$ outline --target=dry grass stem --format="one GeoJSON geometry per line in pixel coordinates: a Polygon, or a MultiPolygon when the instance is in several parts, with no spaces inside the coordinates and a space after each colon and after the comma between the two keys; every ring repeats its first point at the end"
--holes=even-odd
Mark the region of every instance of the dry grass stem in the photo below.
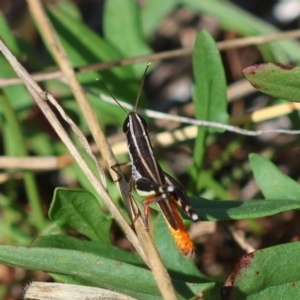
{"type": "MultiPolygon", "coordinates": [[[[117,60],[108,62],[104,62],[92,64],[86,66],[78,67],[76,71],[80,73],[82,72],[99,71],[108,69],[112,68],[116,66],[123,66],[135,64],[139,63],[161,61],[161,60],[185,56],[192,56],[192,48],[184,48],[186,49],[181,49],[169,51],[136,57],[117,60]]],[[[222,41],[217,43],[219,50],[222,51],[235,48],[239,48],[254,45],[259,45],[264,43],[268,43],[273,41],[285,39],[300,38],[300,30],[290,30],[292,31],[280,32],[276,33],[267,35],[260,36],[239,38],[234,40],[222,41]]],[[[64,77],[64,73],[60,71],[56,70],[56,71],[36,73],[31,75],[33,79],[38,82],[53,79],[60,79],[64,77]]],[[[20,84],[21,82],[19,78],[11,78],[7,79],[0,79],[0,87],[10,86],[11,85],[20,84]]]]}
{"type": "Polygon", "coordinates": [[[235,48],[240,48],[253,45],[258,45],[275,41],[285,39],[295,39],[300,37],[300,30],[298,29],[294,30],[282,32],[279,31],[271,34],[259,36],[252,36],[250,37],[240,38],[232,40],[222,41],[218,42],[218,49],[221,51],[230,49],[235,48]]]}
{"type": "Polygon", "coordinates": [[[69,118],[63,109],[58,103],[54,97],[50,94],[48,94],[48,99],[59,112],[60,114],[63,118],[70,126],[86,152],[93,161],[98,170],[99,176],[104,187],[107,189],[106,178],[104,172],[95,156],[94,155],[87,140],[84,135],[73,121],[71,118],[69,118]]]}
{"type": "Polygon", "coordinates": [[[57,157],[53,156],[45,157],[18,157],[0,156],[0,169],[20,169],[18,170],[25,169],[32,170],[45,171],[56,170],[64,167],[70,165],[73,161],[72,157],[68,154],[57,156],[57,157]]]}
{"type": "MultiPolygon", "coordinates": [[[[153,240],[152,236],[149,232],[145,230],[145,226],[144,221],[140,218],[135,218],[135,222],[134,224],[137,235],[142,245],[147,245],[144,248],[146,258],[147,257],[148,261],[152,268],[153,275],[156,282],[160,281],[158,286],[164,299],[168,299],[173,300],[177,299],[177,297],[169,275],[163,264],[153,240]]],[[[135,201],[132,199],[131,204],[132,212],[133,216],[138,216],[140,213],[135,201]]]]}
{"type": "MultiPolygon", "coordinates": [[[[238,125],[245,124],[252,122],[256,123],[271,119],[278,117],[283,116],[292,112],[296,110],[300,110],[300,103],[294,102],[287,102],[289,103],[285,103],[276,105],[269,107],[263,108],[248,114],[241,116],[231,118],[230,123],[234,125],[238,125]]],[[[286,134],[296,134],[299,132],[297,131],[289,131],[291,132],[286,134]]],[[[276,132],[276,129],[274,129],[274,132],[276,132]]],[[[264,133],[264,131],[261,132],[264,133]]],[[[270,132],[265,132],[268,133],[270,132]]]]}
{"type": "Polygon", "coordinates": [[[230,232],[234,239],[241,248],[242,249],[248,254],[254,252],[256,249],[250,245],[246,239],[245,234],[245,232],[241,230],[236,229],[234,226],[230,225],[229,224],[228,228],[230,232]]]}

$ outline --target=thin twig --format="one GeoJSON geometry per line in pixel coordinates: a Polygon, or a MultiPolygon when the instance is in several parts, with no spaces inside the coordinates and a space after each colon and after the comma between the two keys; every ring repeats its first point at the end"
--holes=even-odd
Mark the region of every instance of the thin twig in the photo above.
{"type": "MultiPolygon", "coordinates": [[[[276,133],[285,134],[292,134],[290,135],[300,134],[300,130],[275,129],[267,130],[247,130],[236,126],[224,124],[216,122],[201,120],[194,119],[187,117],[182,116],[178,116],[160,112],[147,109],[138,109],[137,112],[150,118],[167,120],[187,124],[191,124],[197,126],[209,127],[214,128],[221,129],[240,134],[250,136],[258,136],[264,134],[276,133]]],[[[253,121],[255,122],[265,120],[267,119],[266,116],[270,115],[272,118],[292,112],[294,110],[300,110],[300,103],[293,103],[281,104],[277,110],[276,106],[262,109],[263,113],[254,112],[250,114],[245,118],[247,122],[253,121]],[[269,114],[266,111],[273,112],[269,114]],[[252,115],[255,118],[251,118],[252,115]]],[[[92,93],[102,99],[106,102],[116,105],[116,102],[110,97],[104,94],[98,94],[88,90],[88,92],[92,93]]],[[[133,106],[123,101],[119,100],[117,101],[125,108],[129,110],[133,110],[133,106]]]]}
{"type": "Polygon", "coordinates": [[[234,239],[241,248],[247,253],[251,253],[255,251],[256,249],[250,245],[248,241],[246,240],[245,233],[243,230],[240,230],[233,226],[232,225],[228,225],[228,229],[232,235],[234,239]]]}
{"type": "MultiPolygon", "coordinates": [[[[83,72],[98,71],[109,69],[118,66],[125,66],[139,63],[161,61],[161,60],[185,56],[191,56],[193,49],[191,48],[184,48],[186,49],[181,49],[146,55],[136,57],[128,58],[106,62],[96,63],[76,68],[76,72],[83,73],[83,72]]],[[[300,36],[300,29],[283,32],[279,32],[272,34],[252,37],[248,37],[225,41],[218,42],[217,45],[219,50],[222,51],[234,48],[239,48],[254,45],[258,45],[278,40],[286,39],[299,38],[300,36]]],[[[56,70],[57,71],[43,72],[32,74],[33,79],[38,82],[54,79],[63,79],[63,72],[56,70]]],[[[7,79],[0,79],[0,87],[2,87],[11,85],[20,84],[21,82],[19,78],[11,78],[7,79]]]]}

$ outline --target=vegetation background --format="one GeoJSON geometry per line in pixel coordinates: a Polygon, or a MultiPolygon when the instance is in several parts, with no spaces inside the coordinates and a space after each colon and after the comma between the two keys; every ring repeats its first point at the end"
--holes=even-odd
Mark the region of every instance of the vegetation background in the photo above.
{"type": "MultiPolygon", "coordinates": [[[[108,140],[120,162],[129,160],[121,127],[126,116],[119,107],[105,102],[92,93],[107,93],[95,78],[100,78],[116,98],[134,104],[143,72],[148,62],[152,63],[151,70],[147,75],[139,107],[191,118],[201,118],[204,100],[197,102],[195,96],[206,92],[198,81],[205,81],[198,73],[217,80],[209,92],[224,100],[223,73],[227,83],[227,103],[220,115],[215,115],[207,120],[226,123],[228,113],[230,124],[250,130],[287,129],[299,129],[299,105],[292,106],[280,97],[272,97],[255,90],[244,77],[242,70],[246,67],[267,61],[297,65],[300,58],[300,42],[289,38],[275,42],[267,42],[268,36],[299,28],[300,1],[216,1],[171,0],[54,1],[42,1],[74,68],[87,66],[85,70],[77,69],[79,79],[95,112],[108,140]],[[204,51],[197,65],[191,52],[198,34],[203,28],[211,35],[221,50],[222,68],[204,51]],[[242,47],[233,45],[236,38],[263,36],[258,45],[246,41],[242,47]],[[183,49],[179,54],[173,50],[183,49]],[[293,3],[293,9],[287,9],[293,3]]],[[[191,195],[218,201],[219,212],[209,214],[195,199],[192,203],[207,222],[187,223],[191,237],[196,246],[195,264],[204,276],[220,283],[209,299],[219,299],[218,292],[242,256],[255,250],[298,241],[300,232],[298,224],[299,216],[299,204],[285,200],[297,200],[298,190],[292,183],[299,181],[299,135],[273,133],[254,137],[228,131],[198,131],[190,125],[161,118],[157,119],[147,118],[156,155],[165,170],[175,176],[191,195]],[[273,202],[258,215],[242,209],[235,215],[224,216],[230,205],[225,200],[250,202],[262,198],[283,200],[276,206],[273,202]],[[270,175],[274,180],[265,184],[267,188],[260,185],[270,175]],[[276,180],[270,174],[280,174],[276,180]],[[250,153],[256,153],[249,161],[250,153]]],[[[105,205],[101,201],[99,216],[85,194],[71,196],[90,209],[86,214],[95,216],[95,228],[101,228],[101,233],[82,228],[82,211],[67,206],[58,207],[64,197],[71,199],[70,190],[53,191],[58,187],[93,189],[41,112],[22,85],[13,85],[2,79],[16,77],[2,55],[0,61],[1,150],[0,165],[0,245],[28,246],[40,236],[64,234],[83,240],[90,240],[119,247],[135,254],[135,250],[118,225],[110,216],[105,205]]],[[[43,89],[53,94],[86,136],[107,175],[108,170],[90,134],[86,120],[75,101],[72,92],[59,72],[51,47],[38,31],[40,24],[32,18],[33,11],[24,0],[4,1],[0,2],[0,36],[30,73],[40,73],[39,82],[43,89]]],[[[57,274],[59,270],[31,271],[13,266],[8,258],[1,258],[0,273],[0,299],[20,299],[25,285],[31,281],[52,281],[51,273],[57,274]]],[[[153,225],[159,250],[165,260],[173,245],[166,241],[167,229],[154,209],[153,225]]],[[[121,211],[127,214],[112,180],[108,178],[108,189],[121,211]]],[[[180,270],[180,259],[170,254],[171,259],[167,264],[175,272],[180,270]]],[[[207,38],[207,52],[211,52],[209,38],[201,37],[203,42],[207,38]]],[[[46,246],[46,240],[38,240],[35,245],[46,246]]],[[[130,168],[123,170],[126,178],[130,178],[130,168]]],[[[194,273],[188,282],[198,282],[194,273]]],[[[214,288],[201,288],[205,292],[214,288]]],[[[15,264],[22,267],[23,261],[15,264]]],[[[2,248],[7,252],[13,248],[2,248]]],[[[142,294],[131,294],[138,298],[142,294]]]]}

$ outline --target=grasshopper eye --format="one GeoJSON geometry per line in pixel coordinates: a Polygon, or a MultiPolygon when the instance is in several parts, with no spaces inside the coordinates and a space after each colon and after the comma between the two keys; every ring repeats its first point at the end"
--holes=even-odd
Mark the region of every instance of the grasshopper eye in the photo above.
{"type": "Polygon", "coordinates": [[[125,120],[123,124],[123,132],[126,133],[127,133],[129,129],[129,125],[130,121],[129,120],[129,115],[125,120]]]}

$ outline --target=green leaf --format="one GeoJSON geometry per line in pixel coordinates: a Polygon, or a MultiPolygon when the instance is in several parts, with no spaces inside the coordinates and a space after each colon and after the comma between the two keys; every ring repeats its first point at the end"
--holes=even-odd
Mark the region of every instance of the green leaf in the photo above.
{"type": "MultiPolygon", "coordinates": [[[[122,58],[119,52],[109,43],[103,39],[85,25],[69,15],[56,10],[50,10],[49,16],[64,47],[70,60],[74,67],[82,66],[93,63],[105,62],[122,58]]],[[[133,70],[131,66],[123,66],[100,71],[85,72],[78,74],[78,79],[85,88],[88,88],[94,92],[107,93],[103,86],[95,79],[100,78],[116,98],[125,99],[129,102],[133,102],[136,96],[139,85],[133,70]]],[[[108,123],[112,124],[121,124],[120,113],[119,109],[112,109],[112,105],[101,100],[98,96],[94,96],[89,94],[88,97],[101,124],[104,125],[108,123]]]]}
{"type": "Polygon", "coordinates": [[[298,263],[300,259],[300,242],[296,242],[277,246],[253,252],[242,257],[232,273],[226,282],[222,291],[223,299],[245,299],[249,300],[270,299],[274,300],[289,299],[298,299],[300,292],[300,280],[299,265],[298,263]]]}
{"type": "MultiPolygon", "coordinates": [[[[300,208],[300,200],[292,200],[283,198],[276,200],[258,200],[236,201],[221,201],[207,200],[203,198],[189,197],[192,203],[192,207],[196,210],[203,220],[213,221],[230,220],[237,220],[257,218],[261,217],[270,216],[282,212],[286,211],[300,208]]],[[[183,215],[184,218],[188,218],[186,217],[183,215]]]]}
{"type": "MultiPolygon", "coordinates": [[[[280,32],[277,28],[257,17],[228,1],[216,0],[181,0],[182,5],[193,10],[195,12],[209,14],[215,16],[219,21],[224,29],[231,30],[245,36],[269,35],[270,34],[280,32]]],[[[291,60],[300,61],[300,45],[299,41],[291,40],[283,40],[257,46],[262,52],[266,60],[285,61],[291,60]]]]}
{"type": "MultiPolygon", "coordinates": [[[[196,295],[204,294],[208,296],[213,291],[217,297],[212,299],[219,299],[219,297],[221,286],[220,284],[216,285],[214,282],[202,283],[198,284],[194,283],[188,283],[181,281],[173,280],[172,282],[177,293],[178,299],[181,300],[191,299],[195,299],[196,295]]],[[[50,273],[57,280],[55,281],[60,281],[65,282],[71,284],[84,285],[88,286],[89,282],[81,278],[78,278],[74,276],[65,275],[61,274],[57,274],[50,273]]],[[[146,299],[150,299],[152,300],[157,299],[162,300],[161,296],[149,295],[146,299]]],[[[134,299],[145,299],[143,298],[138,298],[138,297],[134,299]]],[[[129,277],[128,280],[132,280],[129,277]]],[[[209,299],[211,298],[206,298],[209,299]]]]}
{"type": "Polygon", "coordinates": [[[204,170],[201,170],[201,172],[199,176],[199,182],[204,189],[210,191],[210,197],[215,198],[219,200],[226,200],[231,198],[230,192],[228,190],[222,183],[218,181],[214,178],[215,172],[208,171],[204,170]]]}
{"type": "Polygon", "coordinates": [[[0,208],[2,212],[2,217],[0,221],[0,226],[1,230],[0,235],[1,242],[4,243],[4,242],[13,244],[22,245],[28,245],[32,240],[32,236],[24,231],[18,224],[12,224],[18,220],[20,219],[19,215],[17,211],[7,207],[5,208],[4,209],[1,205],[0,208]],[[9,214],[10,219],[8,222],[7,214],[9,214]]]}
{"type": "MultiPolygon", "coordinates": [[[[69,58],[75,67],[88,63],[105,61],[119,59],[120,55],[116,49],[85,25],[77,20],[77,18],[72,18],[70,15],[54,9],[49,12],[49,16],[65,49],[67,52],[69,58]]],[[[94,75],[98,73],[98,77],[104,78],[100,75],[104,74],[114,79],[115,76],[125,78],[130,68],[126,67],[124,68],[116,68],[99,72],[88,72],[80,75],[80,78],[87,80],[91,77],[95,79],[94,75]],[[94,76],[88,75],[92,73],[94,76]]],[[[47,45],[50,51],[49,45],[47,45]]]]}
{"type": "Polygon", "coordinates": [[[92,240],[106,244],[110,243],[110,236],[109,232],[112,220],[111,217],[103,212],[95,196],[89,192],[84,190],[76,190],[61,188],[55,189],[55,191],[49,211],[49,217],[52,221],[57,223],[62,227],[66,226],[72,228],[85,235],[92,240]]]}
{"type": "Polygon", "coordinates": [[[262,92],[275,97],[286,99],[286,100],[300,102],[300,89],[299,85],[300,71],[300,67],[294,66],[285,66],[281,64],[277,63],[263,63],[261,64],[253,65],[243,69],[243,74],[247,79],[254,87],[262,92]]]}
{"type": "MultiPolygon", "coordinates": [[[[60,247],[64,247],[64,241],[61,236],[56,242],[51,238],[47,238],[48,240],[39,241],[35,244],[45,245],[48,247],[28,247],[0,246],[0,263],[11,266],[25,268],[31,270],[41,270],[53,274],[55,278],[59,278],[68,283],[72,283],[83,284],[117,291],[139,299],[162,299],[154,281],[152,273],[146,269],[128,264],[118,259],[111,259],[98,254],[93,253],[97,251],[106,256],[110,256],[108,249],[101,250],[101,244],[97,248],[96,243],[77,241],[66,239],[66,244],[68,248],[73,246],[79,250],[73,250],[49,247],[56,244],[60,247]],[[91,243],[92,247],[87,245],[91,243]]],[[[173,282],[177,291],[181,295],[180,299],[187,299],[208,291],[214,287],[214,283],[212,282],[197,284],[190,284],[180,281],[174,280],[173,282]]],[[[118,251],[113,248],[113,252],[118,251]]]]}
{"type": "MultiPolygon", "coordinates": [[[[197,119],[204,120],[213,121],[221,123],[227,123],[228,116],[226,110],[227,109],[226,82],[221,57],[214,41],[210,34],[205,31],[201,31],[201,33],[197,36],[194,48],[193,61],[193,68],[195,80],[195,85],[193,93],[193,100],[195,104],[196,116],[197,119]]],[[[208,129],[204,127],[198,127],[198,133],[195,144],[194,151],[194,172],[198,178],[205,151],[205,142],[208,129]]],[[[215,129],[211,131],[216,131],[215,129]]]]}
{"type": "Polygon", "coordinates": [[[226,81],[223,65],[219,51],[214,40],[207,31],[203,30],[197,36],[194,48],[193,61],[193,68],[196,84],[194,90],[194,100],[196,107],[196,117],[199,119],[219,122],[222,123],[227,123],[228,119],[227,108],[226,81]]]}
{"type": "Polygon", "coordinates": [[[159,214],[155,221],[154,235],[155,239],[155,243],[160,254],[164,264],[169,271],[171,276],[176,279],[185,281],[194,282],[208,282],[208,278],[207,278],[202,274],[200,272],[192,260],[183,256],[178,249],[172,237],[165,220],[161,214],[159,214]]]}
{"type": "MultiPolygon", "coordinates": [[[[200,295],[202,294],[209,295],[213,289],[217,288],[217,293],[214,291],[217,297],[212,299],[219,299],[219,295],[221,286],[216,286],[215,282],[201,283],[199,284],[182,282],[182,281],[173,280],[172,282],[175,288],[179,300],[195,299],[196,295],[200,295]]],[[[60,281],[72,284],[84,285],[88,286],[90,284],[86,280],[72,276],[60,274],[50,274],[57,280],[55,281],[60,281]]],[[[147,298],[138,298],[137,294],[133,291],[130,291],[135,295],[136,299],[150,299],[152,300],[157,299],[162,300],[161,296],[151,295],[143,296],[147,298]]],[[[131,277],[127,279],[131,282],[131,277]]],[[[211,298],[206,298],[209,299],[211,298]]]]}
{"type": "Polygon", "coordinates": [[[60,1],[55,5],[59,7],[59,11],[60,9],[63,13],[68,15],[73,18],[78,20],[79,22],[83,21],[82,19],[82,15],[80,11],[78,6],[75,3],[67,1],[60,1]]]}
{"type": "MultiPolygon", "coordinates": [[[[14,100],[9,101],[8,98],[0,94],[0,106],[2,110],[2,119],[3,124],[2,133],[4,138],[5,154],[9,156],[27,156],[28,153],[22,131],[22,127],[18,119],[14,109],[11,103],[14,100]]],[[[39,198],[38,186],[34,176],[33,172],[29,170],[23,170],[23,177],[25,186],[25,190],[28,202],[31,206],[32,212],[30,215],[30,220],[31,224],[35,226],[38,230],[42,230],[46,224],[46,221],[43,214],[40,196],[39,198]]]]}
{"type": "MultiPolygon", "coordinates": [[[[31,97],[29,95],[26,88],[22,85],[11,86],[2,88],[2,90],[9,99],[13,107],[17,112],[21,112],[33,106],[33,102],[31,97]]],[[[19,48],[16,40],[12,31],[3,14],[0,11],[0,27],[1,37],[5,43],[16,57],[20,56],[22,53],[19,48]]],[[[3,55],[0,55],[0,77],[3,78],[17,77],[16,73],[13,70],[10,65],[4,57],[3,55]]],[[[0,106],[0,112],[2,110],[0,106]]]]}
{"type": "Polygon", "coordinates": [[[70,250],[54,248],[21,247],[9,246],[0,246],[0,263],[15,267],[25,268],[31,270],[40,270],[51,273],[63,275],[68,275],[75,279],[91,286],[99,287],[113,290],[141,299],[159,299],[160,295],[153,278],[152,273],[148,270],[130,265],[117,260],[110,259],[83,251],[70,250]]]}
{"type": "Polygon", "coordinates": [[[300,188],[299,184],[286,175],[279,171],[277,167],[273,163],[266,159],[256,154],[251,154],[249,157],[252,170],[253,170],[254,176],[256,182],[263,194],[265,198],[272,199],[287,199],[296,200],[300,202],[300,188]]]}
{"type": "MultiPolygon", "coordinates": [[[[114,0],[114,1],[105,1],[104,18],[104,30],[106,39],[121,53],[122,57],[131,57],[145,55],[151,53],[151,51],[143,35],[140,19],[140,11],[137,3],[133,0],[114,0]],[[126,33],[124,33],[124,29],[126,29],[126,33]]],[[[139,64],[132,66],[134,67],[137,78],[141,77],[145,69],[144,65],[139,64]]]]}
{"type": "Polygon", "coordinates": [[[62,235],[52,235],[48,236],[44,236],[40,237],[33,242],[30,246],[32,247],[45,248],[49,248],[66,249],[80,251],[96,255],[110,259],[120,261],[142,267],[146,267],[142,259],[137,255],[121,249],[114,246],[97,242],[80,240],[76,238],[68,236],[62,235]]]}

